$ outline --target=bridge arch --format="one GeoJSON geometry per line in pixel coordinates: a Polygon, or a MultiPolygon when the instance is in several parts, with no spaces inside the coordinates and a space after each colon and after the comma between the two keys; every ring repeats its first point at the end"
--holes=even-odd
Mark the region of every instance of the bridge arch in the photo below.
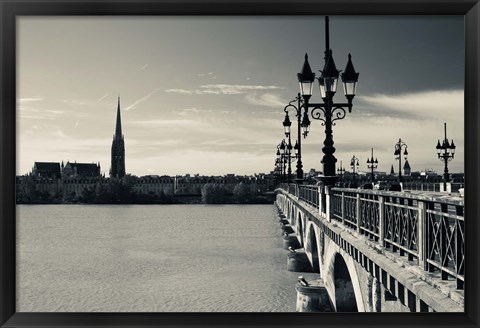
{"type": "Polygon", "coordinates": [[[293,204],[292,209],[290,220],[292,221],[290,221],[292,226],[295,226],[296,225],[296,221],[297,211],[298,211],[296,206],[294,205],[293,204]]]}
{"type": "Polygon", "coordinates": [[[307,232],[305,250],[308,255],[312,265],[313,271],[313,272],[320,273],[321,269],[320,266],[318,246],[319,240],[318,242],[317,234],[315,230],[314,225],[313,223],[310,223],[307,232]]]}
{"type": "Polygon", "coordinates": [[[294,204],[291,200],[289,203],[288,210],[287,220],[288,218],[289,220],[292,216],[292,214],[294,210],[294,204]]]}
{"type": "Polygon", "coordinates": [[[334,261],[333,275],[335,290],[335,306],[337,312],[358,312],[358,308],[356,303],[355,292],[353,286],[353,282],[346,264],[342,256],[338,253],[335,254],[334,261]]]}
{"type": "Polygon", "coordinates": [[[324,257],[325,260],[322,274],[330,298],[334,307],[337,312],[365,312],[365,308],[361,291],[359,277],[358,277],[353,258],[347,254],[334,242],[328,238],[324,241],[326,245],[324,257]]]}
{"type": "Polygon", "coordinates": [[[304,224],[304,215],[299,210],[298,213],[298,218],[296,226],[296,231],[297,235],[300,245],[301,248],[304,247],[304,234],[303,230],[304,224]]]}

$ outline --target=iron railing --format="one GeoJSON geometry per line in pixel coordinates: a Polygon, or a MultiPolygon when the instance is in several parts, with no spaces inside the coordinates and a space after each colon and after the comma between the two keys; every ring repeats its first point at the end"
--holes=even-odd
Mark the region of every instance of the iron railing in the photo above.
{"type": "MultiPolygon", "coordinates": [[[[420,191],[425,191],[440,192],[443,184],[443,182],[434,183],[416,182],[403,182],[403,189],[405,190],[420,191]]],[[[452,183],[449,183],[450,188],[449,191],[453,193],[459,192],[459,189],[463,187],[463,183],[454,182],[456,183],[450,182],[452,183]]]]}
{"type": "Polygon", "coordinates": [[[319,207],[319,198],[318,187],[309,185],[299,185],[298,188],[298,198],[317,208],[319,207]]]}
{"type": "Polygon", "coordinates": [[[318,208],[319,199],[330,197],[330,211],[321,211],[329,214],[328,220],[333,219],[354,230],[388,250],[398,254],[417,264],[427,272],[440,272],[443,280],[455,279],[459,289],[463,289],[464,282],[465,262],[464,250],[465,245],[464,210],[463,198],[440,196],[402,192],[377,191],[340,188],[332,188],[329,194],[320,194],[318,186],[295,185],[295,188],[283,189],[309,204],[318,208]]]}

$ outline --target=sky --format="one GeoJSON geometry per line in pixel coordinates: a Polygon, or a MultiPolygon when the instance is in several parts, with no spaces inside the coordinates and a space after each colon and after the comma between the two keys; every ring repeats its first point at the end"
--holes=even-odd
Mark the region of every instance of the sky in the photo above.
{"type": "MultiPolygon", "coordinates": [[[[297,74],[302,68],[305,52],[309,55],[309,63],[318,77],[324,64],[325,25],[323,16],[123,16],[75,17],[24,16],[17,19],[17,175],[30,172],[35,161],[100,163],[102,172],[108,175],[112,140],[115,129],[117,100],[120,95],[122,122],[126,152],[126,172],[137,176],[198,174],[208,175],[268,173],[273,170],[277,145],[284,137],[283,128],[284,108],[299,92],[297,74]]],[[[464,16],[330,16],[330,45],[337,68],[344,71],[349,52],[356,70],[360,74],[352,112],[333,126],[335,156],[349,172],[352,155],[360,159],[360,171],[368,171],[366,163],[373,147],[379,171],[389,172],[392,163],[397,173],[398,163],[394,157],[394,145],[401,138],[408,146],[408,159],[413,172],[431,169],[443,174],[443,163],[438,159],[435,148],[438,139],[443,139],[446,121],[448,139],[453,139],[457,147],[455,157],[449,164],[450,172],[464,172],[464,16]]],[[[322,150],[325,133],[320,121],[311,119],[310,135],[302,141],[302,159],[305,172],[312,168],[321,171],[322,150]]],[[[340,86],[333,101],[346,102],[340,86]]],[[[316,83],[311,102],[321,102],[316,83]]],[[[294,113],[290,113],[293,135],[297,136],[294,113]]]]}

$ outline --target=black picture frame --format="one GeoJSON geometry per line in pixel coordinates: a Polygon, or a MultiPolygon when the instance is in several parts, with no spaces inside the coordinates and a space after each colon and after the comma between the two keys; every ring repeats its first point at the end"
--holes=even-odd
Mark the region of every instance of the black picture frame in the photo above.
{"type": "Polygon", "coordinates": [[[479,71],[480,9],[479,0],[336,0],[246,0],[242,1],[200,0],[145,0],[141,1],[127,0],[73,1],[57,0],[0,0],[0,69],[1,79],[0,98],[1,102],[0,119],[0,257],[1,261],[0,276],[0,327],[76,326],[81,327],[196,327],[229,326],[244,327],[288,326],[301,327],[325,326],[345,327],[400,326],[479,327],[478,302],[479,298],[478,265],[480,261],[478,237],[479,231],[478,218],[479,158],[479,105],[480,96],[479,71]],[[16,313],[15,308],[16,279],[15,264],[16,229],[15,224],[15,179],[16,169],[15,144],[16,128],[15,39],[16,35],[15,20],[17,16],[26,15],[208,15],[336,15],[346,14],[365,15],[400,15],[404,14],[425,15],[464,15],[465,19],[465,165],[465,174],[468,180],[465,186],[466,268],[465,313],[364,313],[360,314],[306,313],[16,313]]]}

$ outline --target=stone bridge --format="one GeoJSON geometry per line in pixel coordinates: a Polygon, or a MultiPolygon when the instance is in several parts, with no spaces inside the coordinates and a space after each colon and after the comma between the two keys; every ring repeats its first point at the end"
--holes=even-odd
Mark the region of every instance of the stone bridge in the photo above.
{"type": "Polygon", "coordinates": [[[300,185],[284,185],[276,190],[276,204],[284,236],[284,247],[291,250],[288,256],[288,268],[292,271],[316,272],[315,279],[297,283],[297,311],[378,312],[400,311],[405,312],[464,312],[464,235],[463,198],[438,193],[402,192],[383,191],[300,185]]]}

